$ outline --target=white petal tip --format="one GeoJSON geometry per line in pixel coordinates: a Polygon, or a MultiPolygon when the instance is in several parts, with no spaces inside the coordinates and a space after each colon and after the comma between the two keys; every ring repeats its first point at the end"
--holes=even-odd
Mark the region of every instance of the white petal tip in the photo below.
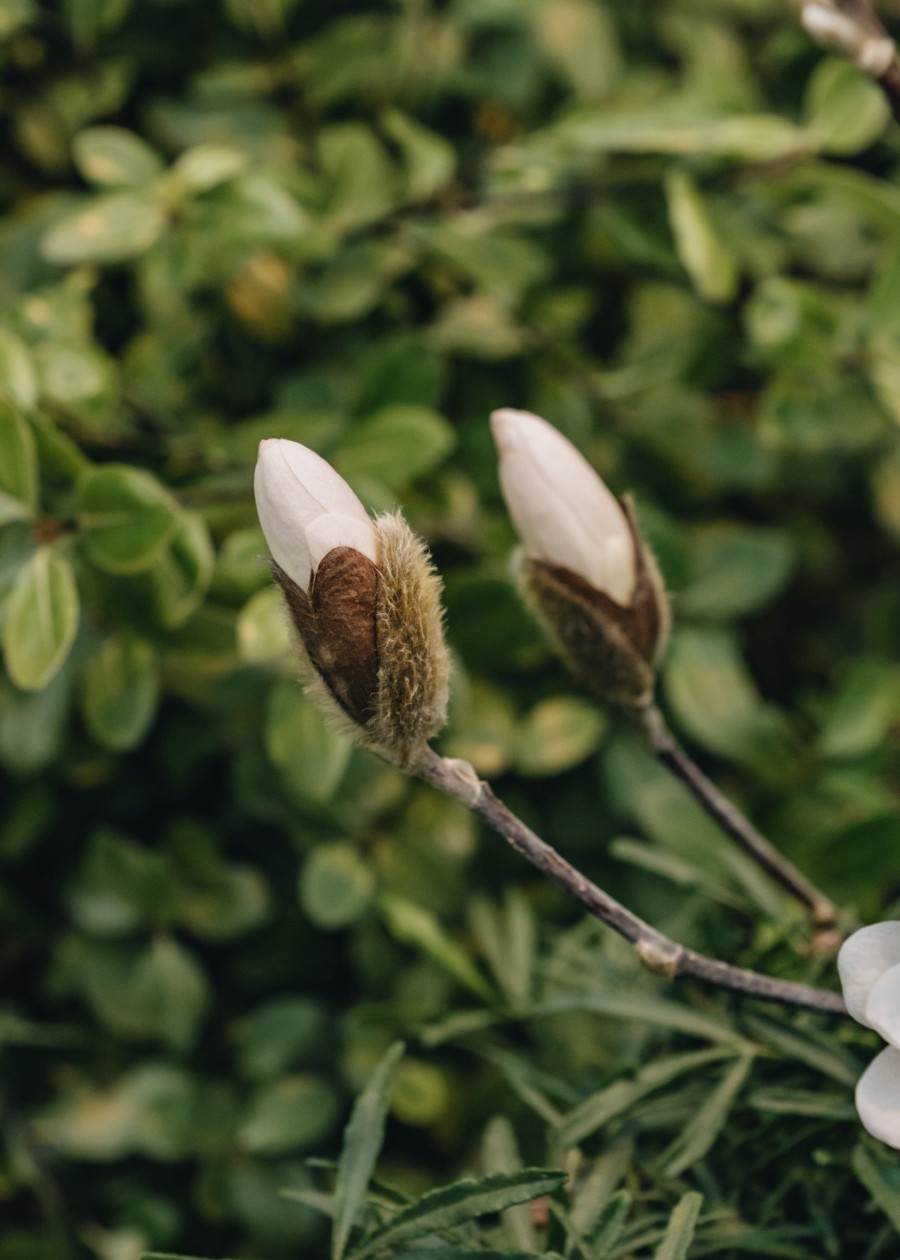
{"type": "Polygon", "coordinates": [[[858,1112],[863,1126],[870,1135],[894,1149],[900,1149],[900,1052],[890,1046],[875,1057],[858,1082],[855,1099],[858,1112]]]}

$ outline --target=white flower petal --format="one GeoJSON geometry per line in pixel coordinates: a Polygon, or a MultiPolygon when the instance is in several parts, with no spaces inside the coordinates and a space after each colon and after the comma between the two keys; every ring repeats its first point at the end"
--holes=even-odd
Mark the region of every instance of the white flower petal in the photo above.
{"type": "Polygon", "coordinates": [[[889,1046],[876,1057],[862,1075],[857,1085],[855,1099],[858,1112],[864,1128],[874,1137],[895,1149],[900,1149],[900,1051],[889,1046]]]}
{"type": "Polygon", "coordinates": [[[377,562],[377,539],[372,521],[367,516],[364,522],[354,517],[329,512],[317,518],[306,529],[306,540],[313,572],[317,569],[324,557],[336,547],[351,547],[367,556],[373,563],[377,562]]]}
{"type": "Polygon", "coordinates": [[[884,972],[872,987],[867,1000],[865,1011],[866,1023],[900,1051],[900,963],[884,972]]]}
{"type": "Polygon", "coordinates": [[[631,600],[636,576],[636,557],[633,537],[621,506],[580,452],[554,427],[534,414],[505,408],[492,414],[491,423],[500,458],[499,472],[502,490],[511,516],[527,553],[578,573],[623,606],[631,600]]]}
{"type": "Polygon", "coordinates": [[[314,562],[311,558],[306,536],[306,528],[320,516],[333,512],[366,524],[369,520],[365,509],[351,488],[325,460],[301,444],[283,439],[269,439],[261,442],[254,480],[254,488],[259,519],[271,553],[279,567],[303,590],[307,589],[314,562]]]}
{"type": "Polygon", "coordinates": [[[837,961],[838,970],[848,1011],[853,1018],[866,1026],[870,1026],[867,1014],[867,1005],[871,991],[879,979],[888,969],[900,964],[900,921],[886,921],[865,927],[850,936],[840,949],[837,961]]]}

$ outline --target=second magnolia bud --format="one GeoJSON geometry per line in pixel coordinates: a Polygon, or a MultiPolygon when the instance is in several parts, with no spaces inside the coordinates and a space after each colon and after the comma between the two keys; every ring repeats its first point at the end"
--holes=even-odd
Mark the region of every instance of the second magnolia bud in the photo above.
{"type": "Polygon", "coordinates": [[[516,568],[523,595],[574,676],[593,696],[631,706],[647,702],[653,694],[656,666],[667,640],[670,616],[667,598],[654,558],[641,537],[629,500],[618,501],[575,447],[545,420],[526,412],[503,410],[492,414],[492,427],[500,457],[500,478],[504,496],[523,545],[516,568]]]}
{"type": "Polygon", "coordinates": [[[448,696],[449,658],[443,637],[439,582],[425,548],[399,514],[370,519],[351,489],[324,460],[300,444],[274,439],[261,444],[254,484],[260,521],[273,557],[273,572],[282,590],[306,658],[308,690],[345,732],[407,766],[444,723],[448,696]]]}

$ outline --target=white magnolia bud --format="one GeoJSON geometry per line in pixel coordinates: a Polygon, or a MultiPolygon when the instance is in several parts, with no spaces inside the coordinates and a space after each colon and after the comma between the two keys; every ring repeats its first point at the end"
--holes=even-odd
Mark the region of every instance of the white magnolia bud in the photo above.
{"type": "Polygon", "coordinates": [[[321,457],[299,443],[272,438],[261,443],[255,477],[255,492],[260,522],[274,560],[273,570],[298,635],[309,693],[348,735],[364,742],[398,764],[411,765],[444,722],[448,696],[449,658],[443,636],[439,581],[425,547],[398,513],[371,520],[351,488],[321,457]]]}
{"type": "Polygon", "coordinates": [[[623,606],[630,604],[636,581],[636,549],[630,525],[621,505],[580,452],[552,425],[532,413],[504,408],[491,414],[491,424],[500,459],[499,474],[505,500],[527,555],[581,575],[595,588],[623,606]]]}
{"type": "Polygon", "coordinates": [[[547,422],[530,413],[506,409],[492,413],[492,427],[500,457],[499,477],[507,505],[523,544],[517,568],[521,592],[573,674],[595,696],[629,706],[644,704],[652,694],[656,664],[666,642],[669,622],[668,601],[653,557],[641,537],[628,500],[618,501],[576,448],[547,422]]]}
{"type": "Polygon", "coordinates": [[[301,590],[307,591],[311,577],[326,554],[336,547],[351,547],[375,563],[377,556],[376,536],[373,524],[361,502],[343,478],[319,455],[299,443],[284,439],[267,439],[260,443],[254,481],[254,488],[259,519],[273,559],[301,590]]]}

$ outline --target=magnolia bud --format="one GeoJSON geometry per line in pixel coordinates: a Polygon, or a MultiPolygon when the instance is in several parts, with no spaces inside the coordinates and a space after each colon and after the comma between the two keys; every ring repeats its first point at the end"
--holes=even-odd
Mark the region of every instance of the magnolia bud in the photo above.
{"type": "Polygon", "coordinates": [[[400,764],[410,765],[419,750],[444,725],[448,695],[449,659],[443,637],[440,584],[424,546],[398,513],[371,519],[350,487],[321,456],[299,444],[279,438],[261,442],[254,484],[259,519],[273,558],[273,573],[282,590],[301,643],[309,692],[345,731],[400,764]]]}
{"type": "Polygon", "coordinates": [[[506,409],[492,413],[491,424],[500,459],[500,482],[508,508],[523,544],[517,571],[525,598],[572,672],[593,695],[625,704],[640,704],[652,696],[656,663],[666,642],[669,622],[668,603],[654,559],[640,535],[629,500],[618,501],[576,448],[547,422],[530,413],[506,409]]]}

